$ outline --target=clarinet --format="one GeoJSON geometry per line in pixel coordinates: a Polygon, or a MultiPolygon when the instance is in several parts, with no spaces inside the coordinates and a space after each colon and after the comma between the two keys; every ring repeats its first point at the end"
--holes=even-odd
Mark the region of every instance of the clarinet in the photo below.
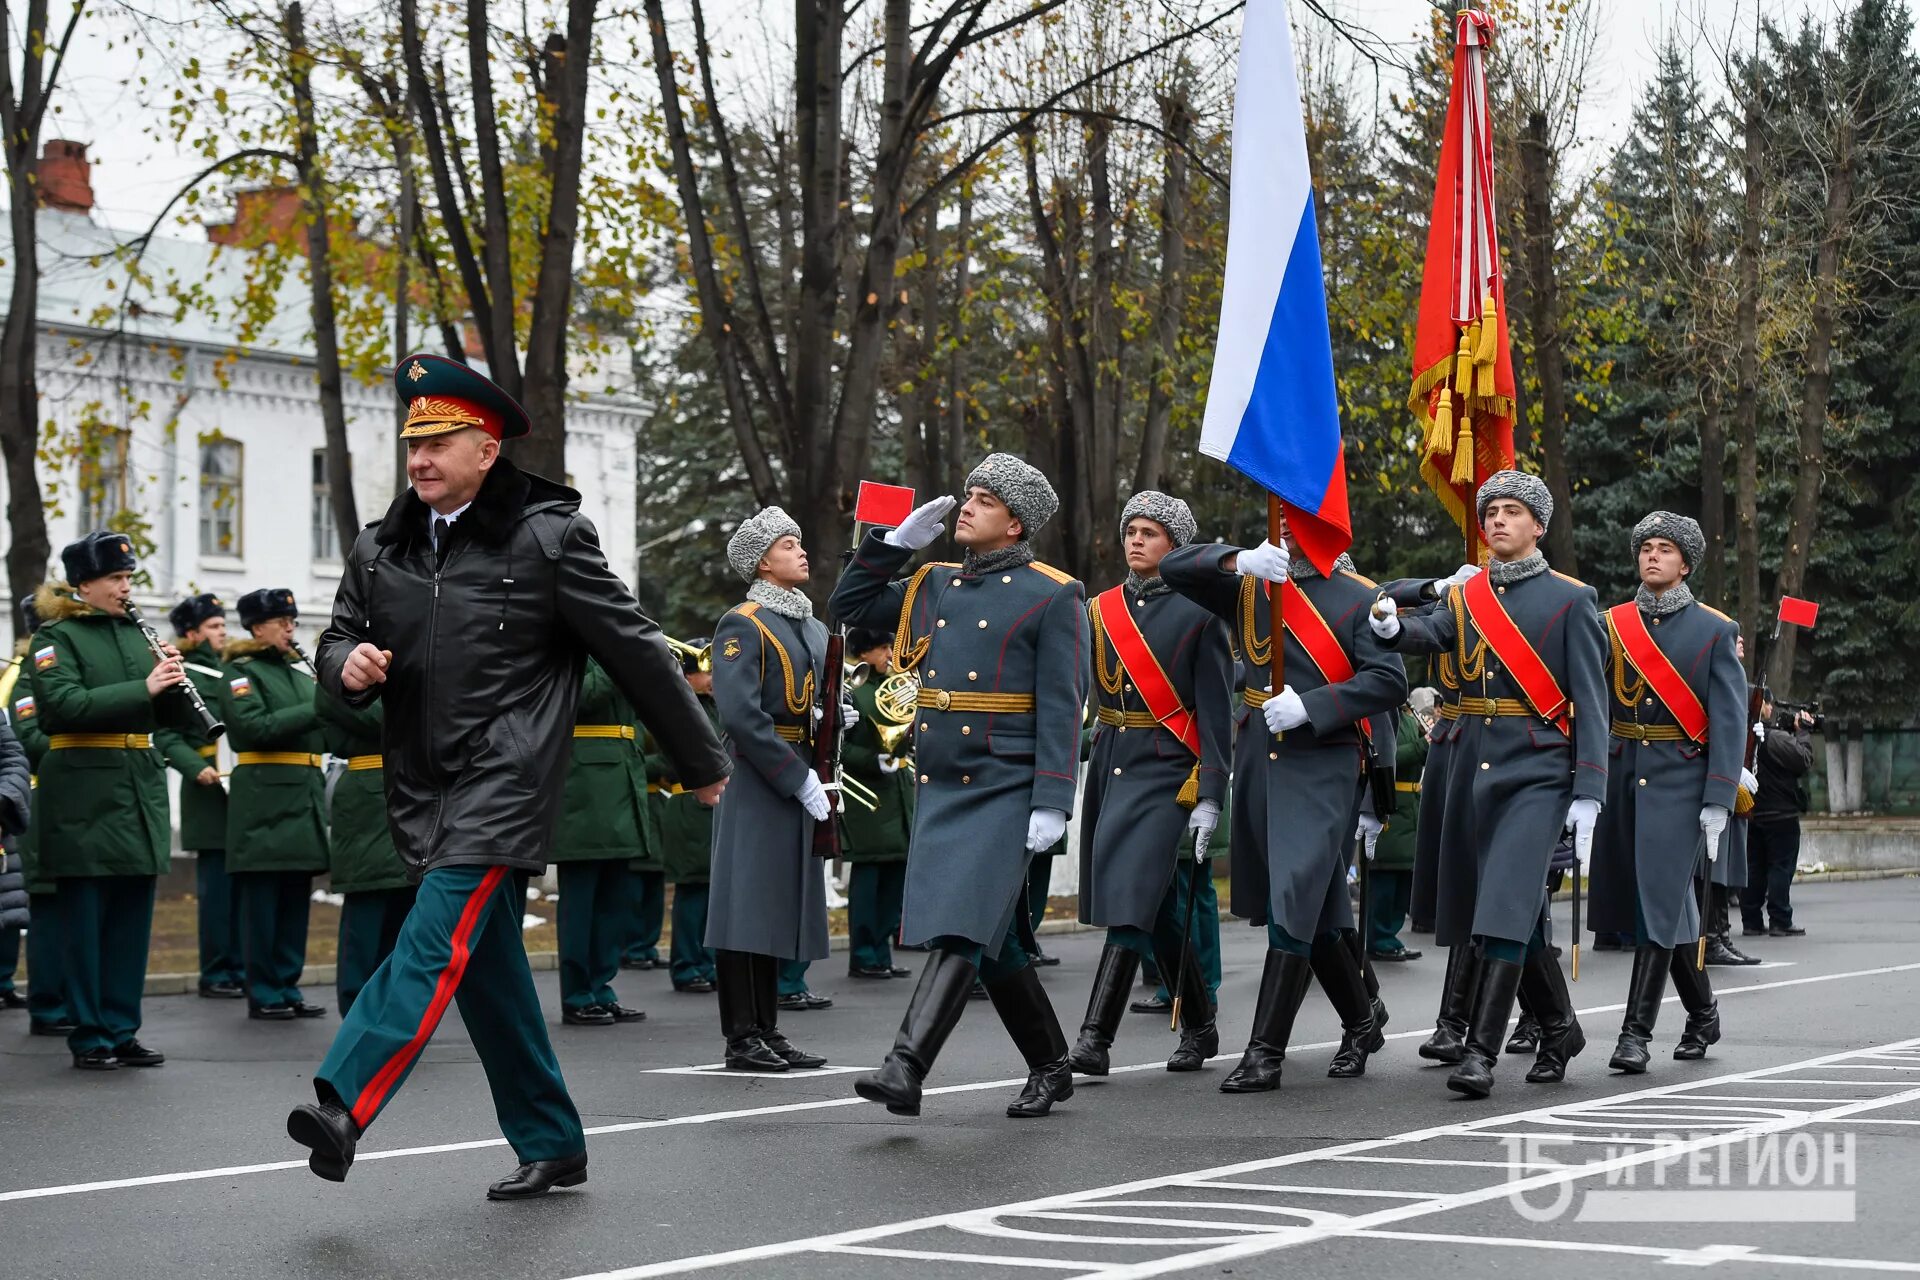
{"type": "MultiPolygon", "coordinates": [[[[225,726],[210,710],[192,679],[189,675],[180,685],[200,723],[201,734],[211,741],[217,741],[225,733],[225,726]]],[[[126,615],[139,629],[157,660],[164,661],[168,659],[163,643],[154,629],[146,622],[130,599],[125,605],[126,615]]]]}
{"type": "Polygon", "coordinates": [[[317,669],[312,661],[304,651],[296,640],[289,640],[290,652],[295,659],[306,666],[311,677],[317,681],[318,677],[317,669]]]}

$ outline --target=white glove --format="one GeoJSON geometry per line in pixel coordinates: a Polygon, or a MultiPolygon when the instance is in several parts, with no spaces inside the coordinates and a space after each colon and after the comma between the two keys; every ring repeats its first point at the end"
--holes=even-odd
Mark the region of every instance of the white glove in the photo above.
{"type": "Polygon", "coordinates": [[[1365,858],[1370,862],[1375,859],[1378,840],[1385,827],[1383,822],[1373,814],[1361,813],[1356,834],[1363,840],[1365,858]]]}
{"type": "Polygon", "coordinates": [[[1753,735],[1757,741],[1764,742],[1767,735],[1767,730],[1764,721],[1756,721],[1752,727],[1752,731],[1753,735]]]}
{"type": "Polygon", "coordinates": [[[944,530],[946,518],[958,504],[958,499],[952,496],[943,496],[929,501],[915,508],[899,526],[887,532],[882,540],[890,545],[912,550],[920,550],[934,542],[944,530]]]}
{"type": "Polygon", "coordinates": [[[1478,565],[1468,564],[1463,564],[1451,575],[1436,582],[1436,594],[1440,593],[1441,588],[1459,586],[1463,585],[1470,579],[1482,571],[1478,565]]]}
{"type": "Polygon", "coordinates": [[[1276,545],[1268,541],[1264,541],[1256,547],[1239,551],[1236,558],[1236,570],[1238,574],[1267,580],[1273,582],[1284,582],[1288,579],[1289,554],[1284,545],[1276,545]]]}
{"type": "Polygon", "coordinates": [[[879,756],[878,761],[878,767],[883,774],[891,774],[896,773],[905,766],[905,761],[897,757],[889,756],[879,756]]]}
{"type": "Polygon", "coordinates": [[[1031,811],[1026,840],[1026,850],[1031,853],[1038,853],[1049,849],[1059,841],[1066,831],[1067,815],[1062,811],[1050,808],[1036,808],[1031,811]]]}
{"type": "Polygon", "coordinates": [[[1263,705],[1262,712],[1270,732],[1277,735],[1307,723],[1309,717],[1300,696],[1288,685],[1263,705]]]}
{"type": "Polygon", "coordinates": [[[799,790],[794,797],[816,822],[826,821],[830,817],[832,810],[831,801],[823,785],[817,775],[809,772],[799,790]]]}
{"type": "Polygon", "coordinates": [[[1757,796],[1758,788],[1758,780],[1752,771],[1742,767],[1739,778],[1739,786],[1745,790],[1751,796],[1757,796]]]}
{"type": "Polygon", "coordinates": [[[859,722],[859,714],[858,709],[850,694],[843,692],[840,708],[839,727],[839,732],[843,740],[848,732],[859,722]]]}
{"type": "Polygon", "coordinates": [[[1707,857],[1710,863],[1717,861],[1720,850],[1720,842],[1729,820],[1729,810],[1719,804],[1707,804],[1702,807],[1699,817],[1699,825],[1706,842],[1707,857]]]}
{"type": "Polygon", "coordinates": [[[1572,801],[1566,824],[1574,835],[1574,851],[1578,866],[1584,871],[1590,864],[1594,834],[1601,808],[1600,803],[1590,798],[1581,797],[1572,801]]]}
{"type": "Polygon", "coordinates": [[[1376,636],[1382,639],[1390,639],[1398,635],[1401,629],[1397,616],[1397,607],[1391,599],[1383,595],[1376,600],[1369,613],[1369,625],[1376,636]]]}
{"type": "Polygon", "coordinates": [[[1219,802],[1209,799],[1199,799],[1190,812],[1187,827],[1189,831],[1211,833],[1217,828],[1221,811],[1219,802]]]}

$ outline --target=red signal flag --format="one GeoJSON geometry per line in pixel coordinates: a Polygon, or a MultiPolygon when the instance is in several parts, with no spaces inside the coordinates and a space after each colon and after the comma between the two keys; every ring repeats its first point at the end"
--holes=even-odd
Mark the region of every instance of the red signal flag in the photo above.
{"type": "Polygon", "coordinates": [[[1790,596],[1783,596],[1779,608],[1778,618],[1781,623],[1795,625],[1811,629],[1815,626],[1820,606],[1812,601],[1790,596]]]}
{"type": "Polygon", "coordinates": [[[898,527],[913,510],[915,493],[911,487],[896,486],[862,480],[860,484],[856,503],[855,518],[857,522],[885,528],[898,527]]]}

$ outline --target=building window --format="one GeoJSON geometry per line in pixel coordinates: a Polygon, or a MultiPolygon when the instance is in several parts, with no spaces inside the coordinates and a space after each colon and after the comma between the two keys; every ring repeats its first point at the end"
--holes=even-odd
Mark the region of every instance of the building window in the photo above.
{"type": "Polygon", "coordinates": [[[89,532],[105,528],[127,507],[127,479],[130,432],[118,428],[95,426],[85,430],[79,464],[80,514],[83,531],[89,532]]]}
{"type": "Polygon", "coordinates": [[[327,450],[319,449],[311,453],[311,512],[310,527],[311,557],[317,561],[337,562],[342,559],[342,550],[331,501],[331,490],[327,475],[327,450]]]}
{"type": "Polygon", "coordinates": [[[200,447],[200,504],[199,508],[200,554],[238,557],[243,554],[242,533],[242,514],[243,446],[235,441],[214,437],[202,441],[200,447]]]}

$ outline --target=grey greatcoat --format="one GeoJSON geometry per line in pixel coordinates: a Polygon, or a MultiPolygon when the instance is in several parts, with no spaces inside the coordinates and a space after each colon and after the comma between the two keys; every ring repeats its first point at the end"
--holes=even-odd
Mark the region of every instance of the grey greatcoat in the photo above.
{"type": "Polygon", "coordinates": [[[1227,625],[1197,604],[1157,583],[1145,593],[1116,588],[1185,709],[1194,715],[1202,753],[1197,757],[1173,731],[1139,723],[1152,718],[1132,674],[1121,664],[1116,647],[1098,624],[1098,601],[1092,603],[1096,706],[1109,716],[1131,717],[1136,723],[1096,723],[1080,826],[1080,920],[1085,924],[1151,929],[1171,881],[1190,810],[1177,802],[1180,791],[1197,768],[1197,797],[1224,806],[1229,778],[1232,736],[1233,661],[1227,625]]]}
{"type": "MultiPolygon", "coordinates": [[[[1731,814],[1747,732],[1744,671],[1736,654],[1737,626],[1723,614],[1696,602],[1663,617],[1646,617],[1648,632],[1699,700],[1709,719],[1704,746],[1682,736],[1678,740],[1638,741],[1638,730],[1649,729],[1662,736],[1676,734],[1678,719],[1626,657],[1608,617],[1612,728],[1606,804],[1597,829],[1591,873],[1591,927],[1602,932],[1636,933],[1636,901],[1651,945],[1672,948],[1701,935],[1694,876],[1703,858],[1699,817],[1703,804],[1722,805],[1731,814]]],[[[1731,823],[1721,837],[1718,863],[1730,863],[1731,823]]]]}
{"type": "Polygon", "coordinates": [[[791,619],[749,602],[724,615],[713,638],[713,692],[734,774],[716,809],[712,829],[712,863],[705,946],[796,960],[824,959],[829,953],[827,912],[821,864],[811,855],[814,823],[795,798],[809,772],[813,705],[822,681],[827,633],[819,619],[791,619]]]}
{"type": "Polygon", "coordinates": [[[1089,668],[1089,643],[1084,591],[1078,581],[1038,561],[983,574],[966,574],[955,564],[931,563],[906,581],[891,581],[915,553],[889,545],[877,531],[864,540],[836,586],[830,607],[841,622],[886,631],[900,623],[906,594],[913,592],[904,630],[895,635],[895,664],[918,675],[923,687],[915,735],[916,805],[903,901],[901,940],[909,945],[952,936],[984,946],[989,957],[998,955],[1023,894],[1028,856],[1025,846],[1029,817],[1036,807],[1072,814],[1089,668]],[[962,710],[945,695],[1002,696],[1008,708],[1032,705],[1032,710],[962,710]]]}
{"type": "MultiPolygon", "coordinates": [[[[1459,712],[1460,689],[1451,654],[1433,655],[1431,679],[1440,694],[1433,728],[1427,732],[1428,749],[1421,775],[1409,914],[1414,921],[1433,921],[1436,911],[1439,852],[1453,754],[1449,735],[1459,712]]],[[[1382,584],[1381,591],[1403,610],[1431,610],[1442,607],[1433,597],[1431,579],[1401,579],[1382,584]]]]}
{"type": "Polygon", "coordinates": [[[1232,912],[1257,926],[1273,922],[1300,943],[1353,924],[1346,883],[1365,774],[1366,749],[1356,722],[1397,710],[1409,691],[1401,661],[1383,650],[1365,619],[1378,588],[1358,575],[1338,571],[1332,579],[1310,576],[1297,584],[1331,629],[1355,671],[1351,679],[1329,684],[1291,628],[1284,635],[1284,681],[1302,697],[1310,722],[1278,739],[1267,731],[1261,710],[1252,704],[1269,683],[1270,602],[1261,582],[1224,570],[1222,563],[1236,548],[1216,544],[1183,547],[1163,559],[1160,572],[1168,584],[1229,623],[1247,668],[1247,693],[1238,717],[1230,859],[1232,912]]]}
{"type": "MultiPolygon", "coordinates": [[[[1436,941],[1443,946],[1464,945],[1476,936],[1523,943],[1531,937],[1544,903],[1548,865],[1575,797],[1604,801],[1607,776],[1607,732],[1603,637],[1593,588],[1549,569],[1497,590],[1501,603],[1573,705],[1569,734],[1538,716],[1461,714],[1441,730],[1452,758],[1443,803],[1436,883],[1436,941]]],[[[1448,592],[1447,607],[1425,614],[1401,615],[1401,631],[1387,644],[1404,652],[1451,653],[1464,698],[1524,700],[1524,692],[1482,640],[1455,591],[1448,592]]]]}

